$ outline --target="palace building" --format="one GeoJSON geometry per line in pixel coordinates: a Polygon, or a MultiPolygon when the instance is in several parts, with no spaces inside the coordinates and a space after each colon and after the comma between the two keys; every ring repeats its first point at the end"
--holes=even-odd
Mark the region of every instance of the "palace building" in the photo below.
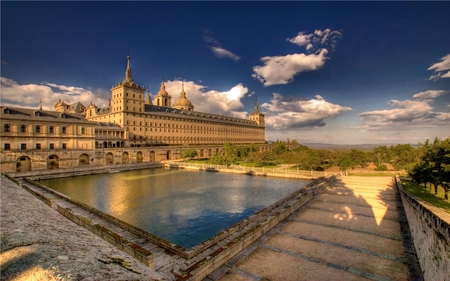
{"type": "Polygon", "coordinates": [[[178,98],[172,105],[172,96],[165,90],[164,79],[159,91],[152,101],[150,94],[145,94],[145,89],[133,81],[129,57],[128,55],[125,79],[111,88],[111,98],[108,106],[100,108],[91,102],[87,107],[79,102],[68,104],[60,99],[56,104],[54,111],[42,110],[42,102],[38,109],[30,109],[4,106],[0,106],[1,136],[1,171],[18,172],[49,169],[70,168],[86,165],[103,165],[158,161],[181,158],[181,151],[188,146],[198,150],[200,157],[210,157],[216,153],[223,153],[224,143],[243,144],[257,144],[266,150],[264,114],[259,110],[257,101],[254,110],[247,119],[236,118],[210,113],[194,111],[194,106],[187,96],[183,84],[178,98]]]}
{"type": "Polygon", "coordinates": [[[183,85],[178,99],[172,104],[172,96],[166,91],[163,79],[159,91],[152,102],[149,92],[145,96],[145,88],[140,86],[133,80],[130,64],[130,57],[128,56],[127,66],[123,81],[112,87],[110,104],[104,108],[100,108],[91,103],[86,107],[85,114],[87,120],[96,122],[113,123],[123,128],[125,132],[125,138],[130,140],[131,146],[195,144],[224,144],[228,142],[238,144],[265,144],[265,128],[264,115],[259,110],[257,102],[254,112],[250,114],[249,120],[208,113],[194,111],[194,106],[188,98],[183,85]]]}

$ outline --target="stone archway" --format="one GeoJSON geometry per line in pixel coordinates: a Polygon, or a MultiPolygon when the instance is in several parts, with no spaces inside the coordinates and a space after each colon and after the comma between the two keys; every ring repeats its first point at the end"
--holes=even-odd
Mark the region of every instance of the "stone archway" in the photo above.
{"type": "Polygon", "coordinates": [[[200,154],[199,157],[202,158],[204,157],[204,149],[200,149],[200,153],[198,154],[200,154]]]}
{"type": "Polygon", "coordinates": [[[86,154],[81,154],[79,157],[79,166],[89,165],[89,156],[86,154]]]}
{"type": "Polygon", "coordinates": [[[128,164],[129,162],[129,156],[128,152],[123,152],[122,157],[122,164],[128,164]]]}
{"type": "Polygon", "coordinates": [[[138,163],[143,162],[143,154],[141,151],[137,152],[136,159],[136,160],[138,163]]]}
{"type": "Polygon", "coordinates": [[[209,149],[208,152],[208,157],[212,157],[212,149],[209,149]]]}
{"type": "Polygon", "coordinates": [[[49,155],[47,158],[47,169],[58,169],[59,167],[59,157],[56,155],[49,155]]]}
{"type": "Polygon", "coordinates": [[[168,150],[166,154],[166,158],[167,160],[171,160],[172,156],[172,154],[171,150],[168,150]]]}
{"type": "Polygon", "coordinates": [[[150,162],[154,162],[155,160],[155,153],[156,152],[152,151],[150,153],[150,162]]]}
{"type": "Polygon", "coordinates": [[[22,172],[31,171],[31,159],[27,156],[22,156],[18,158],[17,157],[16,164],[16,171],[18,172],[22,172]]]}
{"type": "Polygon", "coordinates": [[[114,164],[114,157],[112,153],[110,152],[111,153],[107,153],[106,156],[106,164],[109,165],[114,164]]]}

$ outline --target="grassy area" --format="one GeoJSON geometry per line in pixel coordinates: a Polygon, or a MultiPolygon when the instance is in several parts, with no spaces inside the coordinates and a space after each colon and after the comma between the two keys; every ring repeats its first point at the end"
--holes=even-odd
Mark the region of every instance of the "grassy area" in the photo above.
{"type": "Polygon", "coordinates": [[[427,185],[427,188],[424,188],[424,185],[420,185],[406,180],[402,180],[402,183],[405,190],[411,193],[433,205],[440,208],[445,210],[446,212],[450,213],[450,201],[444,201],[444,192],[442,188],[438,188],[438,193],[436,196],[434,193],[434,186],[431,190],[427,185]]]}

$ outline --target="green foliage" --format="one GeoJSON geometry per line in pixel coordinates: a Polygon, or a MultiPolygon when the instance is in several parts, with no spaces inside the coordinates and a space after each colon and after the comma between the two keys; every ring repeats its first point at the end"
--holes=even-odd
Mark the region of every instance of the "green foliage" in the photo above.
{"type": "Polygon", "coordinates": [[[185,158],[192,158],[197,156],[198,154],[196,150],[191,148],[187,149],[184,149],[182,152],[182,157],[185,158]]]}
{"type": "Polygon", "coordinates": [[[339,167],[341,171],[344,171],[350,168],[352,168],[352,170],[355,166],[355,164],[350,154],[346,153],[343,153],[336,159],[336,163],[339,167]]]}
{"type": "Polygon", "coordinates": [[[390,147],[390,162],[396,170],[399,170],[406,169],[412,164],[416,163],[419,159],[419,154],[417,149],[413,147],[409,144],[398,144],[398,145],[390,147]]]}
{"type": "Polygon", "coordinates": [[[377,171],[388,171],[388,169],[386,165],[380,165],[373,170],[377,171]]]}
{"type": "Polygon", "coordinates": [[[416,183],[411,181],[403,180],[402,179],[402,184],[405,190],[435,206],[443,209],[447,212],[450,213],[450,202],[443,200],[445,196],[444,190],[442,189],[436,194],[432,194],[428,188],[423,188],[425,187],[421,184],[416,183]]]}
{"type": "Polygon", "coordinates": [[[273,153],[277,155],[280,155],[284,153],[289,151],[289,149],[285,143],[282,143],[278,142],[273,145],[273,153]]]}
{"type": "Polygon", "coordinates": [[[427,183],[429,182],[433,184],[435,189],[435,194],[437,194],[439,185],[444,191],[444,199],[448,201],[448,192],[450,188],[450,138],[443,140],[436,138],[431,145],[428,140],[422,145],[420,149],[422,153],[418,163],[409,170],[410,177],[418,183],[427,183]]]}

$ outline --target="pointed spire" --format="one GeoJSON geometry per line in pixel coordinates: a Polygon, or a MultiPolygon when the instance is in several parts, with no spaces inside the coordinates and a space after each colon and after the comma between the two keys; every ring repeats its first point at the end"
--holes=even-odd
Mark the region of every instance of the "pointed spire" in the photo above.
{"type": "Polygon", "coordinates": [[[130,52],[128,52],[127,61],[127,68],[125,74],[125,81],[133,81],[132,78],[132,73],[130,65],[130,52]]]}
{"type": "Polygon", "coordinates": [[[253,113],[251,114],[257,114],[261,113],[259,110],[258,102],[257,97],[256,95],[256,97],[255,108],[253,113]]]}
{"type": "Polygon", "coordinates": [[[184,82],[182,82],[182,91],[180,93],[180,97],[185,98],[186,98],[186,93],[184,89],[184,82]]]}

